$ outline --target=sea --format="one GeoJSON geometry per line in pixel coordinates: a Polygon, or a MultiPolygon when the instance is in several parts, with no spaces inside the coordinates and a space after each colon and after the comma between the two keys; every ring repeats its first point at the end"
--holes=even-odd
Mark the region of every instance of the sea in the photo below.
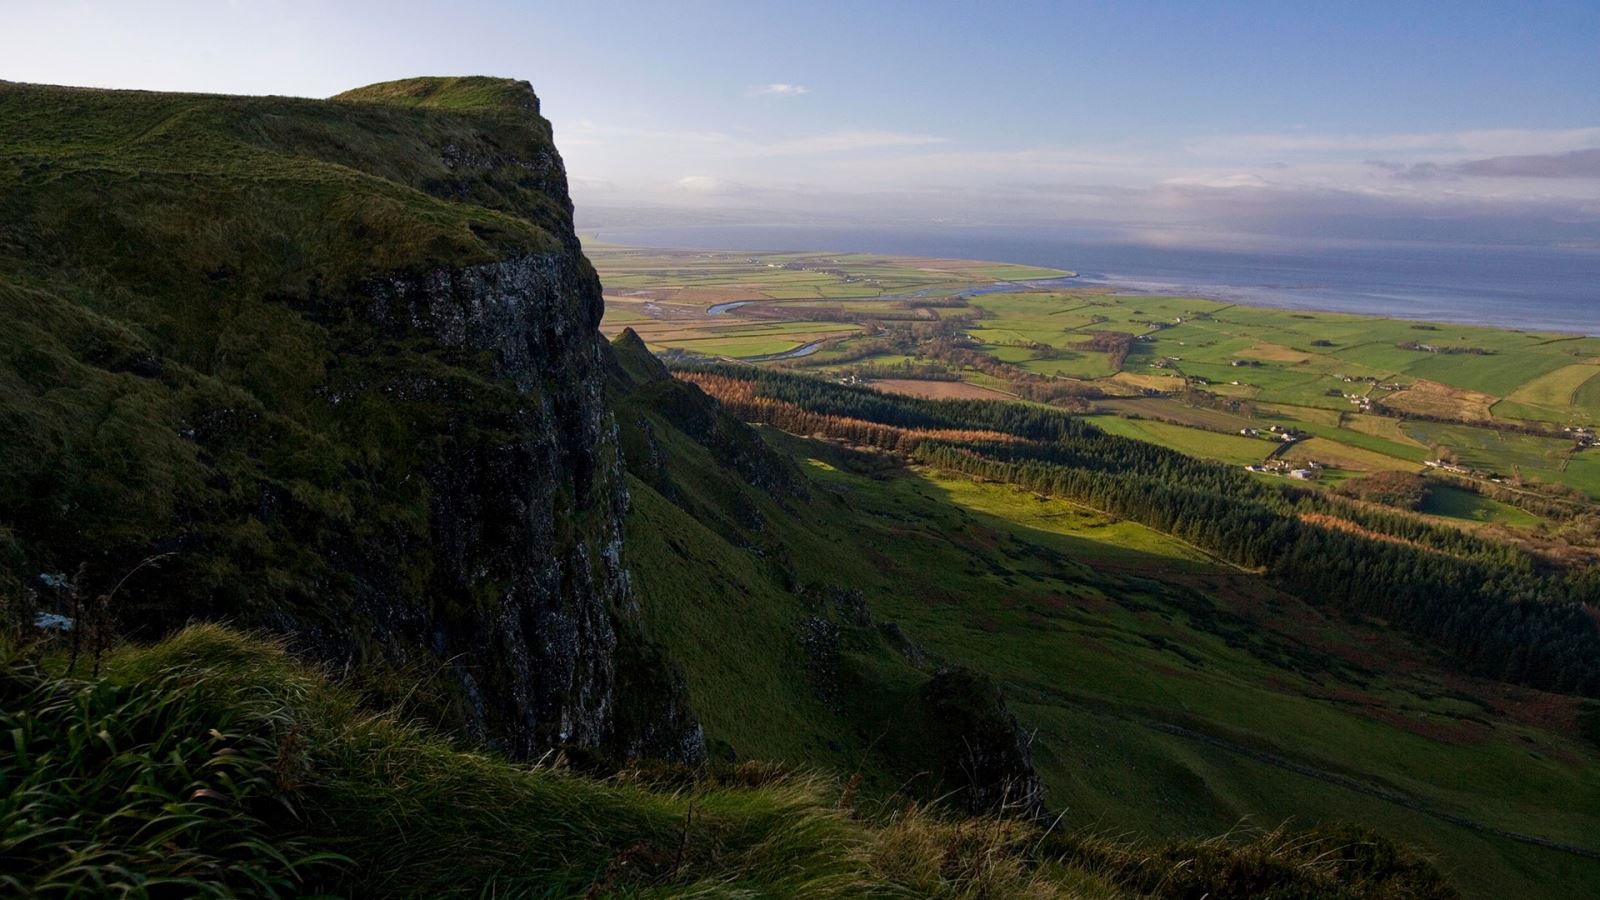
{"type": "Polygon", "coordinates": [[[1109,285],[1126,292],[1201,296],[1251,305],[1354,313],[1525,330],[1600,335],[1600,250],[1469,246],[1415,243],[1350,247],[1243,251],[1166,247],[1085,237],[1072,231],[1028,227],[834,227],[799,225],[652,226],[585,229],[585,235],[602,241],[640,247],[725,250],[861,252],[1000,261],[1072,270],[1084,284],[1109,285]]]}

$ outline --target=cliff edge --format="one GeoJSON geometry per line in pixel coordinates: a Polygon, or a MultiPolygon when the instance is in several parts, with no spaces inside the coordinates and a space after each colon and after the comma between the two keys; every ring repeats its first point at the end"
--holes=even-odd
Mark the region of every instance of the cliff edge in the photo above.
{"type": "Polygon", "coordinates": [[[627,497],[615,423],[603,397],[609,352],[596,330],[602,311],[600,287],[575,238],[563,166],[531,86],[506,79],[450,78],[378,84],[323,101],[0,85],[0,304],[10,325],[0,342],[0,588],[13,621],[52,611],[93,627],[152,637],[194,619],[220,619],[288,634],[301,651],[378,683],[422,684],[429,711],[518,756],[560,746],[697,761],[704,745],[678,680],[643,634],[620,550],[627,497]]]}

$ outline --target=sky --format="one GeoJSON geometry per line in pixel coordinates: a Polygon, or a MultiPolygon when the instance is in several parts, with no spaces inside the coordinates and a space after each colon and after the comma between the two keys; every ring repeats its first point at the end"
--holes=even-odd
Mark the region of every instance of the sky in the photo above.
{"type": "Polygon", "coordinates": [[[1418,241],[1600,248],[1600,0],[1265,3],[916,2],[489,2],[99,2],[0,0],[0,79],[89,86],[323,97],[365,83],[424,74],[490,74],[529,80],[539,94],[567,166],[580,224],[776,223],[1073,225],[1153,244],[1247,246],[1281,243],[1418,241]]]}

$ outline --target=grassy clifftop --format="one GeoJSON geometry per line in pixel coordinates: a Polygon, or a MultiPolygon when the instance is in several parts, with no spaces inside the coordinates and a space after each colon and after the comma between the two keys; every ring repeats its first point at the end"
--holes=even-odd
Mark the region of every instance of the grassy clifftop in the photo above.
{"type": "MultiPolygon", "coordinates": [[[[22,266],[17,275],[59,279],[68,261],[86,267],[110,266],[152,288],[186,288],[193,277],[230,266],[261,289],[287,289],[310,275],[333,281],[419,262],[470,262],[494,258],[513,248],[547,246],[571,226],[564,175],[530,89],[519,106],[419,103],[420,109],[355,93],[350,102],[100,90],[5,83],[0,91],[0,183],[6,187],[3,252],[22,266]]],[[[407,82],[444,85],[448,79],[407,82]]]]}
{"type": "Polygon", "coordinates": [[[479,76],[459,77],[418,77],[374,84],[340,93],[331,99],[340,101],[386,103],[402,106],[457,110],[486,110],[495,109],[539,112],[538,98],[527,81],[479,76]]]}

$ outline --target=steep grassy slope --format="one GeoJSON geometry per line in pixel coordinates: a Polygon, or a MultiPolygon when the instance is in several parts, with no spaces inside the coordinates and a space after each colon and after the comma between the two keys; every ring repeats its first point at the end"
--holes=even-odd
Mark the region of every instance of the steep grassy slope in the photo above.
{"type": "MultiPolygon", "coordinates": [[[[1466,894],[1485,897],[1544,896],[1557,885],[1598,883],[1592,836],[1600,826],[1600,754],[1574,728],[1580,701],[1457,676],[1439,657],[1373,625],[1334,617],[1166,535],[1075,505],[928,469],[905,469],[889,458],[763,430],[768,445],[799,466],[801,489],[778,493],[742,485],[711,448],[688,438],[654,392],[647,403],[618,402],[623,429],[647,419],[654,450],[635,454],[669,476],[635,477],[627,543],[647,627],[682,664],[712,745],[739,756],[815,764],[863,774],[865,788],[939,794],[941,766],[920,737],[928,726],[921,688],[940,666],[962,665],[994,678],[1031,740],[1031,756],[1046,789],[1046,803],[1069,828],[1090,827],[1157,838],[1215,834],[1239,824],[1361,822],[1428,849],[1466,894]],[[807,623],[819,615],[842,619],[823,598],[838,589],[862,592],[865,627],[840,627],[835,682],[819,685],[807,623]],[[1577,850],[1543,847],[1507,833],[1572,845],[1577,850]]],[[[625,361],[634,346],[625,336],[616,346],[625,361]]]]}

